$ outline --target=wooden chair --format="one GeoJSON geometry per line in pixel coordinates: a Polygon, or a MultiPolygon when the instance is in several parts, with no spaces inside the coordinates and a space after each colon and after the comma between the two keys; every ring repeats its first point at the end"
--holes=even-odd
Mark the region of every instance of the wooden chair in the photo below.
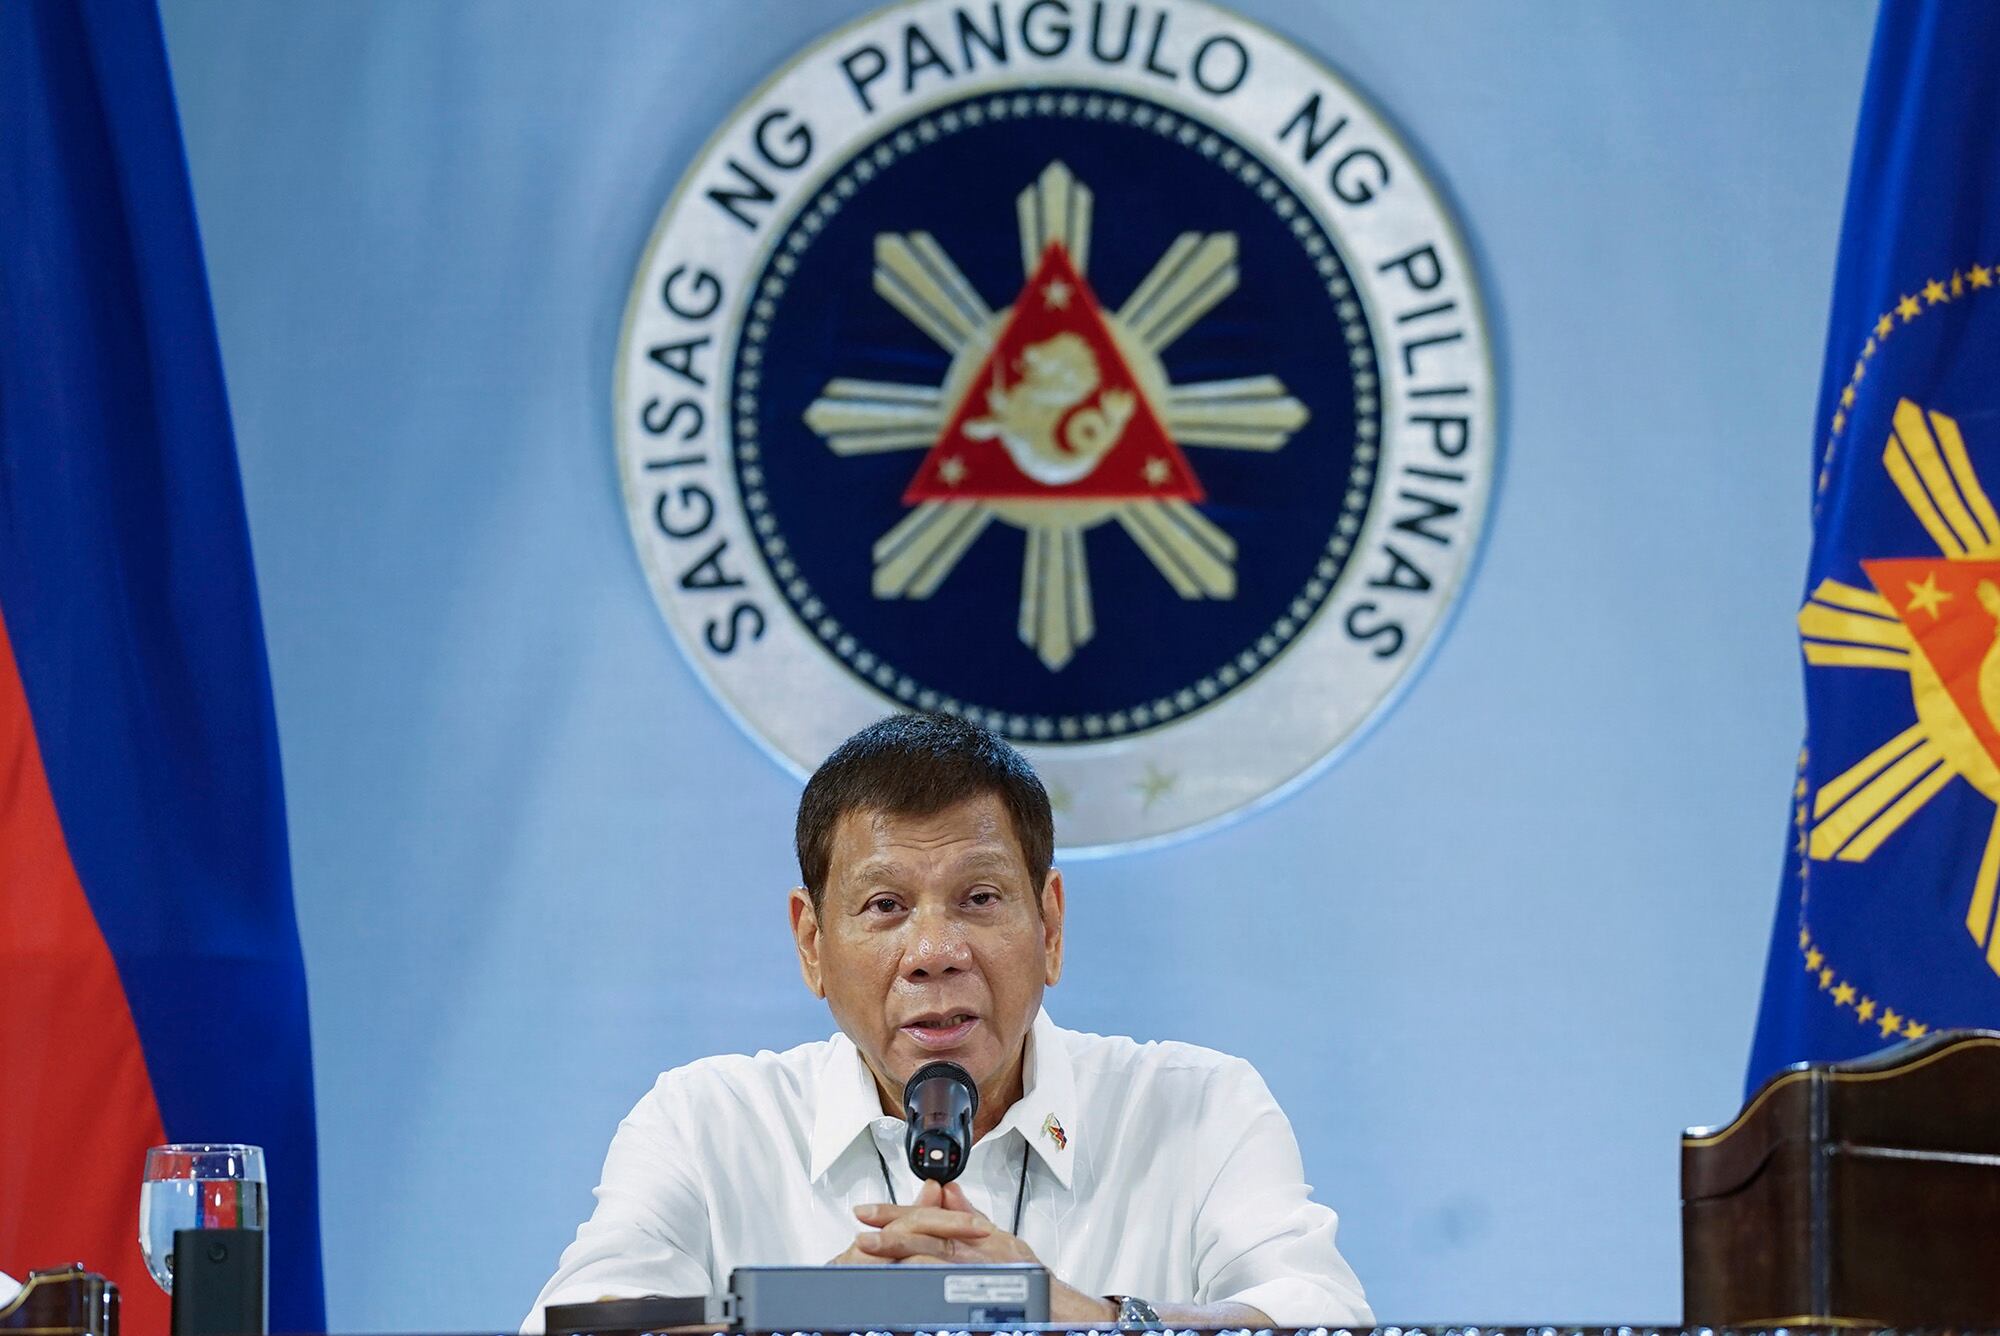
{"type": "Polygon", "coordinates": [[[0,1334],[11,1331],[34,1332],[38,1336],[119,1336],[119,1301],[117,1285],[77,1264],[66,1268],[30,1272],[21,1292],[8,1304],[0,1307],[0,1334]]]}
{"type": "Polygon", "coordinates": [[[1863,1324],[1876,1327],[2000,1327],[2000,1031],[1940,1031],[1852,1062],[1795,1066],[1767,1082],[1728,1126],[1687,1131],[1682,1140],[1684,1322],[1690,1327],[1759,1327],[1863,1324]]]}

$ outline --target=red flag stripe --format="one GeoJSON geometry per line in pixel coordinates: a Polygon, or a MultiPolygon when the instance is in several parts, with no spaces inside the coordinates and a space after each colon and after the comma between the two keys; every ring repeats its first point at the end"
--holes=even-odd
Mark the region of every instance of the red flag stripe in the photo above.
{"type": "Polygon", "coordinates": [[[124,1330],[136,1336],[159,1336],[169,1330],[168,1300],[151,1279],[138,1244],[138,1196],[146,1148],[166,1139],[133,1019],[114,962],[73,867],[53,800],[4,619],[0,616],[0,1201],[27,1208],[0,1212],[0,1269],[21,1278],[29,1270],[82,1261],[116,1281],[122,1290],[124,1330]]]}

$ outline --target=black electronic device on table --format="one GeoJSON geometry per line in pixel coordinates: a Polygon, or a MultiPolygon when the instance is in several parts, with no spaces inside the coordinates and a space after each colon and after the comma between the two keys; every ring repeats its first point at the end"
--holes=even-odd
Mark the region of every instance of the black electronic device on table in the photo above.
{"type": "Polygon", "coordinates": [[[174,1236],[171,1336],[262,1336],[267,1330],[264,1233],[260,1230],[237,1228],[177,1229],[174,1236]]]}

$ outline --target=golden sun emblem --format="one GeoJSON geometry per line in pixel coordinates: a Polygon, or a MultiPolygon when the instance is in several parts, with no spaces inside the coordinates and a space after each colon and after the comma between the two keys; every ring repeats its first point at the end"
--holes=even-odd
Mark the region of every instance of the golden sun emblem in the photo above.
{"type": "Polygon", "coordinates": [[[1182,233],[1115,312],[1101,306],[1087,279],[1093,194],[1058,160],[1017,196],[1016,210],[1025,282],[1012,306],[994,312],[929,233],[881,234],[875,240],[874,290],[953,357],[942,384],[935,386],[844,378],[831,379],[803,417],[839,456],[921,449],[928,451],[903,498],[911,512],[874,543],[872,593],[879,599],[930,599],[994,519],[1026,531],[1018,635],[1050,671],[1060,671],[1096,633],[1083,534],[1115,520],[1184,600],[1234,598],[1236,542],[1195,507],[1206,495],[1181,447],[1275,452],[1307,421],[1307,410],[1274,375],[1174,385],[1160,360],[1165,348],[1238,287],[1235,235],[1182,233]]]}
{"type": "MultiPolygon", "coordinates": [[[[1819,583],[1797,617],[1804,653],[1810,665],[1887,669],[1907,674],[1917,721],[1827,783],[1815,795],[1802,851],[1815,860],[1864,861],[1954,778],[1963,778],[1985,797],[2000,805],[2000,518],[1972,468],[1957,421],[1904,400],[1897,403],[1883,464],[1908,505],[1941,551],[1941,557],[1863,561],[1872,591],[1829,579],[1819,583]]],[[[1998,811],[1979,865],[1966,918],[1967,929],[1995,972],[2000,974],[2000,933],[1996,930],[1996,886],[2000,886],[2000,817],[1998,811]]]]}

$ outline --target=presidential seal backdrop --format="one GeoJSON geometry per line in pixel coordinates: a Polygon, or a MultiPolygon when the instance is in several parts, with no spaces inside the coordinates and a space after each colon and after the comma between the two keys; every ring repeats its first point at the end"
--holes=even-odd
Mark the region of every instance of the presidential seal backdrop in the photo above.
{"type": "Polygon", "coordinates": [[[1301,783],[1387,708],[1436,639],[1472,564],[1496,456],[1493,371],[1481,302],[1466,247],[1422,166],[1373,108],[1336,73],[1279,36],[1205,2],[919,1],[881,11],[815,42],[750,97],[700,152],[658,220],[631,291],[615,375],[616,451],[632,534],[658,603],[697,673],[751,735],[800,773],[860,726],[894,709],[945,711],[978,721],[1025,747],[1047,781],[1069,852],[1127,847],[1203,828],[1301,783]]]}

